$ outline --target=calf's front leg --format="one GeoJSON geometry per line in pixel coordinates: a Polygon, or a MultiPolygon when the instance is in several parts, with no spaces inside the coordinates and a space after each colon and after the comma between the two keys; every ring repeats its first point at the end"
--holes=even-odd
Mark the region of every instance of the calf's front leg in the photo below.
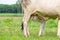
{"type": "Polygon", "coordinates": [[[57,36],[60,37],[60,19],[58,19],[58,25],[57,36]]]}

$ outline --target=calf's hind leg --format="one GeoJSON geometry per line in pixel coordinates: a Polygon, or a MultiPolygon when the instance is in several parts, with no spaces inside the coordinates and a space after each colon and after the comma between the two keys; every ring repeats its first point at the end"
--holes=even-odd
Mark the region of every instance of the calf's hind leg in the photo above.
{"type": "Polygon", "coordinates": [[[30,20],[30,15],[32,15],[28,12],[24,12],[23,23],[23,28],[24,36],[26,36],[26,38],[29,34],[28,27],[27,29],[29,18],[30,20]]]}

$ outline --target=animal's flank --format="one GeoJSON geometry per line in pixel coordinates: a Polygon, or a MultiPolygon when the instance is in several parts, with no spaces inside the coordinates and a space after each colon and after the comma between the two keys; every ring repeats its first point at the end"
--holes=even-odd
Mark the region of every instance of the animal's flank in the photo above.
{"type": "Polygon", "coordinates": [[[29,5],[31,1],[29,0],[22,0],[21,3],[23,7],[27,7],[27,5],[29,5]]]}

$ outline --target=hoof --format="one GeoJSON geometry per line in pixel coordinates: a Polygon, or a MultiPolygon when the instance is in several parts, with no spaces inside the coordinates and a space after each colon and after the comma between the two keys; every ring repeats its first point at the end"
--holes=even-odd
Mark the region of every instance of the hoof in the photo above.
{"type": "Polygon", "coordinates": [[[60,39],[60,35],[56,35],[59,37],[60,39]]]}
{"type": "Polygon", "coordinates": [[[39,37],[44,35],[38,35],[39,37]]]}
{"type": "Polygon", "coordinates": [[[28,35],[24,35],[26,38],[30,36],[28,35]]]}
{"type": "Polygon", "coordinates": [[[29,33],[28,33],[23,36],[28,37],[29,37],[29,33]]]}

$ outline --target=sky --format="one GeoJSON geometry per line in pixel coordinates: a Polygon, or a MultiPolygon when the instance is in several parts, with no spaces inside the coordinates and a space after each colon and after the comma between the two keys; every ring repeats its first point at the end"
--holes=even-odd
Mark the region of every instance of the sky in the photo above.
{"type": "Polygon", "coordinates": [[[12,5],[10,4],[15,4],[17,0],[0,0],[0,4],[7,4],[12,5]]]}

